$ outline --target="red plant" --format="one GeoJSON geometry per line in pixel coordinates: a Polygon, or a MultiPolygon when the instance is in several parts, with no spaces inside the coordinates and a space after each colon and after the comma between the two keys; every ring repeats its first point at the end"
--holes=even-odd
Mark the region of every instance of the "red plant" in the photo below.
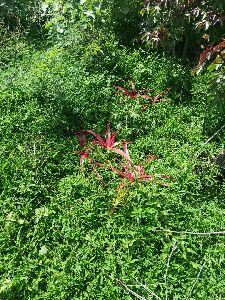
{"type": "Polygon", "coordinates": [[[97,144],[105,148],[113,148],[118,145],[118,142],[115,142],[116,137],[117,133],[115,132],[114,131],[111,135],[110,127],[110,123],[109,125],[108,123],[105,131],[106,135],[106,140],[105,140],[98,134],[92,130],[85,130],[84,133],[88,133],[93,135],[93,136],[97,139],[92,142],[93,144],[97,144]]]}
{"type": "MultiPolygon", "coordinates": [[[[122,165],[123,169],[124,170],[121,170],[111,165],[109,166],[106,165],[101,163],[95,163],[100,167],[107,168],[117,174],[120,178],[125,179],[125,178],[129,180],[129,181],[133,183],[137,180],[138,181],[151,181],[156,178],[155,177],[167,179],[171,179],[171,177],[169,176],[161,175],[157,174],[159,175],[146,174],[145,172],[145,168],[143,166],[139,165],[134,165],[130,163],[129,163],[126,165],[122,165]]],[[[157,180],[158,181],[154,181],[164,186],[170,186],[170,184],[168,183],[162,182],[157,180]]]]}
{"type": "Polygon", "coordinates": [[[86,136],[82,130],[79,132],[75,132],[75,135],[77,138],[81,147],[85,147],[83,146],[87,143],[87,139],[86,136]]]}
{"type": "Polygon", "coordinates": [[[85,151],[81,151],[80,154],[80,165],[83,166],[84,160],[90,155],[85,151]]]}
{"type": "Polygon", "coordinates": [[[117,85],[116,88],[120,90],[114,94],[120,94],[120,91],[124,92],[122,93],[129,96],[130,98],[135,99],[139,96],[144,99],[146,99],[150,100],[150,101],[144,104],[144,108],[141,110],[144,111],[148,108],[148,106],[154,103],[159,102],[161,101],[163,96],[169,92],[170,88],[166,89],[168,90],[163,91],[155,96],[151,96],[143,93],[147,93],[145,92],[152,93],[156,91],[154,90],[141,90],[138,92],[135,88],[134,84],[132,80],[130,80],[131,86],[132,86],[132,90],[130,91],[123,87],[117,85]]]}
{"type": "Polygon", "coordinates": [[[130,85],[131,83],[132,90],[130,91],[127,89],[118,85],[115,86],[119,91],[114,94],[120,94],[119,90],[120,91],[121,91],[126,95],[127,95],[132,98],[134,99],[137,98],[138,94],[137,90],[136,90],[132,80],[130,80],[130,85]]]}
{"type": "Polygon", "coordinates": [[[139,96],[141,96],[143,98],[150,99],[146,97],[151,97],[146,94],[141,94],[144,92],[148,92],[150,93],[155,91],[153,90],[143,90],[137,91],[135,88],[135,86],[132,80],[130,80],[130,85],[131,83],[132,90],[130,91],[127,89],[118,85],[115,86],[119,91],[114,94],[120,94],[120,91],[124,93],[122,94],[128,95],[130,98],[135,99],[139,96]]]}
{"type": "MultiPolygon", "coordinates": [[[[92,134],[95,138],[95,140],[91,142],[93,143],[91,144],[96,144],[101,146],[106,149],[111,150],[118,154],[119,154],[125,158],[128,162],[131,162],[131,160],[128,149],[126,140],[122,142],[123,146],[123,150],[115,147],[119,144],[119,143],[115,141],[116,137],[116,131],[111,134],[110,125],[108,123],[105,131],[106,135],[106,140],[105,140],[98,134],[92,130],[86,130],[74,133],[77,138],[81,147],[83,148],[87,143],[88,142],[86,134],[92,134]]],[[[80,157],[80,165],[83,166],[85,159],[89,158],[89,153],[85,150],[84,149],[81,151],[79,151],[80,157]]],[[[89,162],[97,176],[100,180],[104,187],[104,183],[100,175],[97,171],[96,167],[97,163],[95,164],[92,159],[88,159],[89,162]]]]}
{"type": "MultiPolygon", "coordinates": [[[[82,166],[86,158],[92,167],[96,175],[100,180],[103,186],[106,187],[101,176],[97,170],[97,167],[106,168],[112,171],[121,177],[121,178],[126,179],[132,183],[136,181],[152,181],[156,177],[169,179],[169,176],[159,175],[154,175],[146,174],[144,167],[140,165],[134,165],[128,151],[128,144],[126,140],[122,142],[123,146],[123,150],[116,147],[120,142],[116,142],[116,132],[111,133],[110,129],[110,125],[108,124],[105,131],[106,136],[105,141],[103,137],[92,130],[86,130],[79,132],[74,133],[78,139],[79,143],[82,148],[87,144],[87,134],[93,135],[95,139],[92,142],[92,144],[99,145],[104,148],[111,150],[116,153],[124,157],[127,162],[128,163],[124,164],[119,160],[120,165],[122,166],[122,170],[112,165],[108,165],[104,163],[99,162],[95,162],[89,157],[89,153],[84,149],[80,152],[80,165],[82,166]]],[[[157,159],[157,156],[153,155],[148,157],[148,162],[157,159]]],[[[159,181],[154,181],[160,184],[166,186],[170,184],[159,181]]]]}
{"type": "Polygon", "coordinates": [[[106,140],[105,140],[98,134],[92,130],[87,130],[83,131],[84,135],[85,133],[92,134],[95,138],[95,140],[91,143],[95,144],[100,145],[100,146],[109,150],[111,150],[120,155],[124,157],[127,161],[131,161],[131,159],[128,152],[127,146],[127,142],[123,142],[124,147],[124,151],[116,147],[119,143],[115,141],[117,133],[115,132],[111,133],[109,124],[107,124],[106,131],[106,140]]]}
{"type": "Polygon", "coordinates": [[[163,99],[161,98],[170,91],[170,88],[166,89],[168,90],[163,91],[155,96],[156,97],[152,96],[144,97],[146,99],[150,99],[151,101],[144,104],[145,105],[142,110],[142,112],[146,110],[148,107],[148,106],[153,104],[154,103],[159,102],[163,99]]]}

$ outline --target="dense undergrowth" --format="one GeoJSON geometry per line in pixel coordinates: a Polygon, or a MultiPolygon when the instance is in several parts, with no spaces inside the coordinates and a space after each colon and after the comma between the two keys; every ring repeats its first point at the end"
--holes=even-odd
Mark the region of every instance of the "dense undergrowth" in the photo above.
{"type": "MultiPolygon", "coordinates": [[[[0,272],[0,299],[133,299],[129,289],[147,299],[223,299],[225,295],[224,235],[205,235],[179,234],[162,231],[167,230],[198,232],[216,232],[225,229],[224,187],[222,169],[215,163],[215,157],[223,150],[224,144],[222,132],[209,142],[205,143],[221,121],[217,114],[209,113],[207,99],[207,73],[197,78],[191,76],[191,67],[168,55],[148,50],[144,47],[128,48],[119,44],[113,33],[96,34],[91,40],[79,33],[75,28],[53,43],[49,41],[38,46],[24,36],[12,36],[0,50],[1,73],[0,110],[0,202],[1,216],[0,251],[1,255],[0,272]],[[105,169],[98,169],[106,188],[86,160],[81,167],[79,153],[81,148],[74,132],[90,129],[102,134],[108,122],[117,133],[118,141],[128,140],[129,150],[135,164],[144,166],[147,174],[162,174],[168,176],[170,184],[167,188],[153,181],[137,181],[130,183],[105,169]],[[159,93],[169,88],[164,100],[150,105],[142,112],[143,103],[121,93],[116,95],[116,84],[131,89],[129,79],[134,81],[137,90],[154,89],[159,93]],[[122,182],[126,183],[122,189],[118,189],[122,182]],[[157,156],[155,160],[148,159],[152,155],[157,156]],[[113,205],[114,211],[109,213],[113,205]]],[[[117,163],[115,156],[95,145],[94,153],[96,160],[117,163]]]]}

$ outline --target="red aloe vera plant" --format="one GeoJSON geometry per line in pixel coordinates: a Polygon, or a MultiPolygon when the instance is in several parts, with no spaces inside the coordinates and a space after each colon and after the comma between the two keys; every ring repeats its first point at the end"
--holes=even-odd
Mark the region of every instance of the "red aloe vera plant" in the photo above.
{"type": "MultiPolygon", "coordinates": [[[[122,141],[124,150],[117,148],[116,147],[119,143],[115,141],[116,137],[116,132],[111,133],[110,128],[110,124],[107,124],[106,131],[105,129],[106,136],[106,140],[105,140],[98,134],[92,130],[86,130],[74,133],[78,139],[79,143],[82,148],[87,144],[87,138],[86,134],[92,134],[95,138],[95,140],[91,143],[93,144],[97,144],[103,147],[104,148],[111,150],[118,154],[122,155],[128,162],[131,162],[131,159],[128,150],[126,141],[122,141]]],[[[100,180],[103,186],[104,188],[105,186],[102,178],[98,172],[96,167],[98,163],[93,162],[93,160],[89,158],[88,161],[92,167],[94,172],[100,180]]],[[[85,150],[84,149],[78,153],[80,153],[80,165],[83,166],[84,162],[84,160],[88,158],[89,157],[89,153],[85,150]]]]}

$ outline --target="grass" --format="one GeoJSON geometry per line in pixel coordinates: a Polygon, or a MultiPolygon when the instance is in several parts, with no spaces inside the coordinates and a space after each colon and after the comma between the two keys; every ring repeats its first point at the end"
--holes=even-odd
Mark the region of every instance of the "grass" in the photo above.
{"type": "MultiPolygon", "coordinates": [[[[38,50],[18,58],[1,72],[1,91],[0,134],[1,138],[0,153],[1,182],[0,207],[0,251],[1,255],[0,270],[0,298],[6,299],[133,299],[126,287],[147,299],[154,299],[140,284],[146,284],[160,299],[221,299],[225,297],[224,235],[207,236],[170,233],[156,230],[165,229],[180,231],[203,232],[219,231],[225,228],[224,185],[219,170],[212,158],[223,149],[223,131],[209,143],[203,145],[209,136],[203,129],[206,116],[205,106],[197,92],[198,84],[193,84],[194,91],[191,95],[192,80],[189,76],[189,69],[164,57],[117,48],[115,56],[109,57],[110,48],[105,50],[103,58],[88,52],[84,54],[85,59],[61,47],[54,47],[47,50],[38,50]],[[168,188],[153,182],[137,182],[130,184],[118,195],[117,187],[123,179],[104,170],[100,171],[107,186],[103,188],[91,168],[79,166],[79,145],[73,131],[82,128],[102,132],[108,120],[111,124],[111,128],[118,131],[118,140],[130,140],[129,148],[135,163],[142,163],[149,174],[165,174],[175,179],[168,188]],[[122,95],[115,95],[115,84],[129,85],[131,75],[138,89],[151,88],[162,90],[170,86],[173,80],[176,84],[166,101],[151,106],[144,112],[135,100],[122,95]],[[157,155],[158,159],[150,163],[145,160],[149,154],[157,155]],[[118,204],[112,216],[109,210],[117,199],[118,204]]],[[[100,156],[104,159],[113,159],[110,155],[98,149],[100,156]]]]}

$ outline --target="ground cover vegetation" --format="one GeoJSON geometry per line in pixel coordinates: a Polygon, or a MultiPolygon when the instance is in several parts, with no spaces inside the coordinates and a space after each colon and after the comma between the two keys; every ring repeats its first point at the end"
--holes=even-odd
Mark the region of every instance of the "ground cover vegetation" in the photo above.
{"type": "Polygon", "coordinates": [[[156,1],[54,0],[38,1],[0,1],[0,108],[0,258],[0,299],[8,300],[21,299],[192,299],[225,299],[225,221],[224,98],[225,77],[224,73],[225,50],[223,22],[225,14],[223,1],[156,1]]]}

